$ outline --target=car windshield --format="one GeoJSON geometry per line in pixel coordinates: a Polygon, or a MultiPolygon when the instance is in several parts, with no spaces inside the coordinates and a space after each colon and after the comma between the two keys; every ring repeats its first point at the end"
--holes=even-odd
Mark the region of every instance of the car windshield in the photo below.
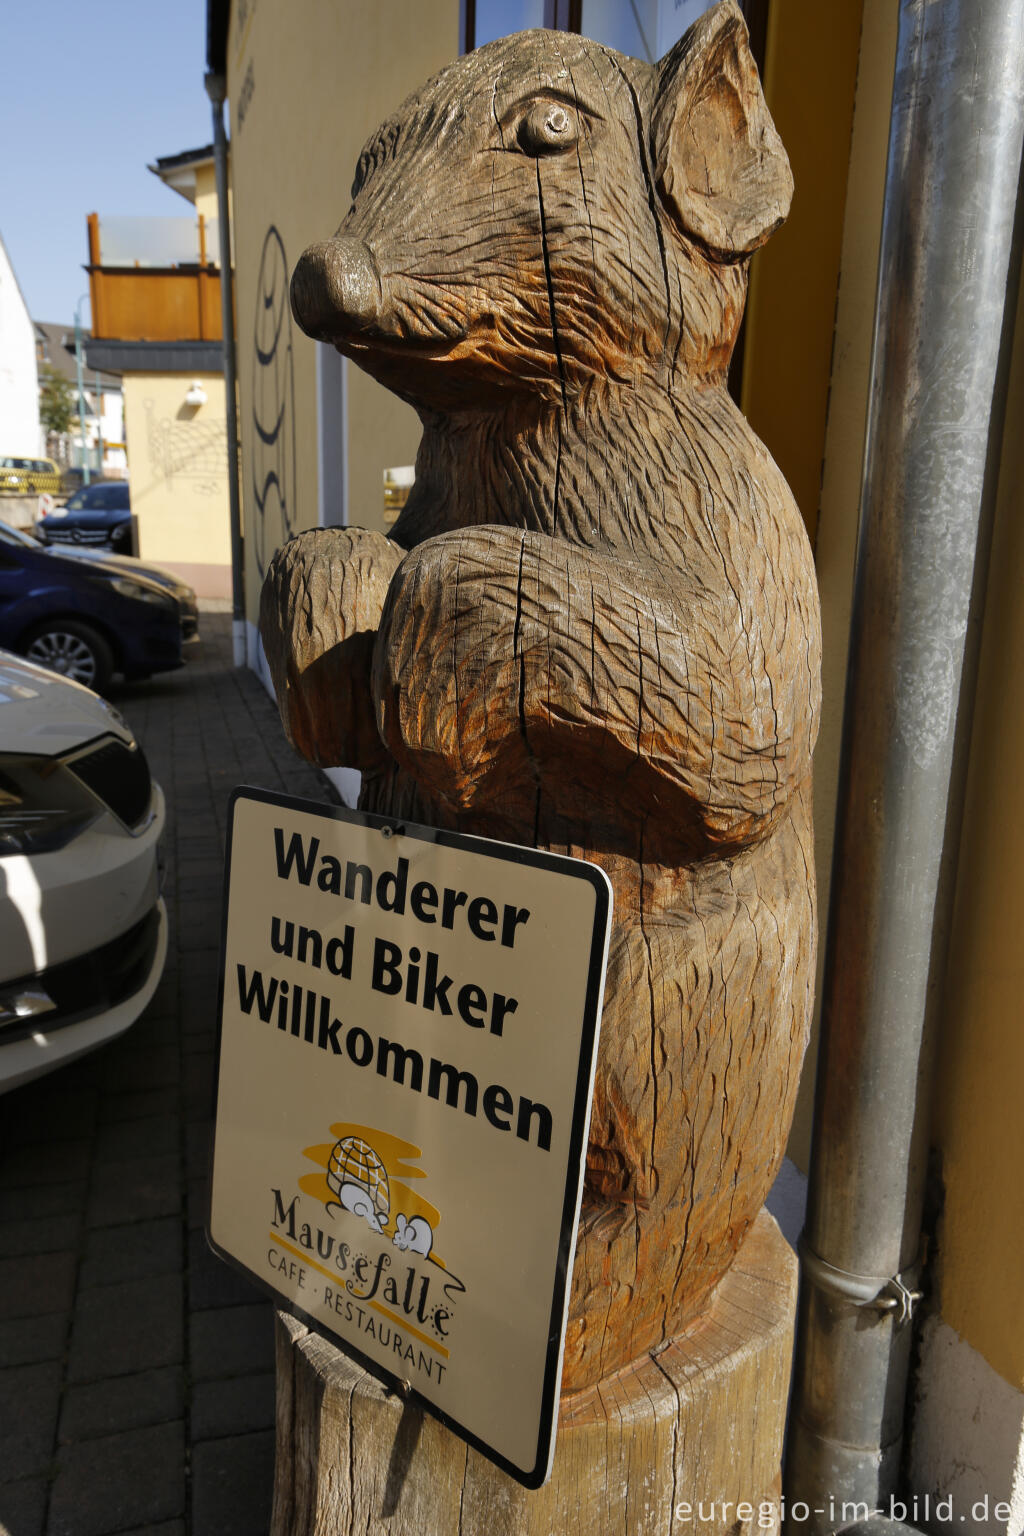
{"type": "Polygon", "coordinates": [[[88,510],[93,511],[130,510],[129,492],[127,485],[119,482],[109,484],[96,484],[81,488],[66,503],[66,511],[88,510]]]}
{"type": "Polygon", "coordinates": [[[39,542],[35,536],[23,530],[15,528],[0,521],[0,542],[25,546],[36,549],[41,547],[39,542]]]}

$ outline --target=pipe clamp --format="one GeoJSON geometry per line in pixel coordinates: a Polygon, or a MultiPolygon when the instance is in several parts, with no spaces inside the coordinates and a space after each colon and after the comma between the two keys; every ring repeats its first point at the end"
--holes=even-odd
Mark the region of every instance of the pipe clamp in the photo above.
{"type": "Polygon", "coordinates": [[[864,1275],[844,1270],[829,1263],[818,1255],[801,1236],[797,1244],[803,1274],[816,1287],[840,1298],[855,1306],[874,1309],[880,1312],[896,1312],[895,1325],[898,1329],[912,1320],[917,1303],[922,1299],[923,1293],[919,1288],[920,1260],[916,1260],[904,1271],[894,1276],[878,1276],[864,1275]]]}

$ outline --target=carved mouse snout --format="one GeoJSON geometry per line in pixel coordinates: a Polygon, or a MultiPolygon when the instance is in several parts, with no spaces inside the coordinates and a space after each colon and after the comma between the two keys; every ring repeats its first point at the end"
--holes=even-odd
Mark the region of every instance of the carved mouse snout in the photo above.
{"type": "Polygon", "coordinates": [[[337,237],[308,247],[298,262],[291,282],[291,303],[296,320],[305,332],[316,339],[327,340],[372,328],[379,320],[382,308],[382,288],[378,269],[370,249],[359,239],[337,237]]]}

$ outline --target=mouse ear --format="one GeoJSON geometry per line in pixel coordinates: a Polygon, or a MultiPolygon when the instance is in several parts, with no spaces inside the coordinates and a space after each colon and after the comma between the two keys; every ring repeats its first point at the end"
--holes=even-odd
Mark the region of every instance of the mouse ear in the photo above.
{"type": "Polygon", "coordinates": [[[794,186],[788,158],[766,107],[743,16],[734,0],[723,0],[694,24],[658,67],[652,122],[652,149],[658,190],[668,210],[682,229],[725,260],[748,254],[766,241],[787,217],[794,186]]]}

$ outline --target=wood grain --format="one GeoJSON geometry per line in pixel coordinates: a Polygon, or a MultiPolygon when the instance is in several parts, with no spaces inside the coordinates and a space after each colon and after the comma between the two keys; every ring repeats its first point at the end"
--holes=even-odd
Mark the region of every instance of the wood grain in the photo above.
{"type": "Polygon", "coordinates": [[[552,1478],[540,1491],[525,1490],[412,1402],[408,1405],[326,1340],[282,1312],[277,1317],[278,1449],[271,1536],[418,1536],[456,1532],[466,1536],[677,1536],[682,1529],[700,1536],[740,1536],[778,1529],[780,1459],[788,1389],[797,1262],[770,1217],[763,1213],[705,1314],[677,1339],[590,1388],[562,1400],[552,1478]]]}
{"type": "Polygon", "coordinates": [[[792,186],[787,160],[766,110],[737,4],[723,0],[654,68],[577,37],[540,31],[498,41],[456,62],[409,99],[366,145],[342,229],[302,257],[292,283],[297,319],[416,405],[424,424],[415,485],[390,541],[357,529],[310,531],[280,550],[263,591],[262,632],[290,739],[315,761],[361,767],[365,809],[569,853],[603,865],[614,884],[615,914],[565,1361],[566,1389],[586,1388],[668,1340],[698,1316],[740,1249],[782,1159],[811,1012],[816,940],[809,776],[820,702],[819,602],[804,526],[779,470],[729,398],[724,381],[744,302],[749,254],[785,216],[792,186]]]}

